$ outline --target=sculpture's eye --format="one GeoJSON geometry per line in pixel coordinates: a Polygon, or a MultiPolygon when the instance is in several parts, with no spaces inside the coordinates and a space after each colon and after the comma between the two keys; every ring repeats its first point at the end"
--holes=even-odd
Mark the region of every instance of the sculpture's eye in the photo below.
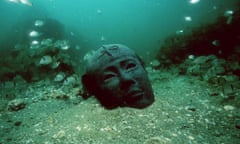
{"type": "Polygon", "coordinates": [[[104,76],[103,79],[105,81],[107,81],[117,76],[114,74],[108,74],[104,76]]]}
{"type": "Polygon", "coordinates": [[[126,66],[126,68],[125,66],[126,70],[134,70],[132,69],[136,68],[137,64],[133,62],[129,62],[126,66]]]}

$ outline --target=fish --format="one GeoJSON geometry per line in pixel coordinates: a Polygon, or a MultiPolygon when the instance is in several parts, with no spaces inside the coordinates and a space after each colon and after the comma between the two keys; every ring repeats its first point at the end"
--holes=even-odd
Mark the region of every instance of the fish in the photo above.
{"type": "Polygon", "coordinates": [[[29,36],[32,37],[38,37],[42,34],[37,31],[33,30],[30,32],[29,31],[29,36]]]}
{"type": "Polygon", "coordinates": [[[102,14],[102,10],[100,9],[98,9],[97,12],[97,14],[102,14]]]}
{"type": "Polygon", "coordinates": [[[226,24],[231,24],[232,22],[233,17],[234,13],[234,11],[232,10],[228,10],[224,12],[224,16],[228,18],[227,19],[226,24]]]}
{"type": "Polygon", "coordinates": [[[36,40],[33,40],[31,43],[31,45],[38,45],[40,43],[36,40]]]}
{"type": "Polygon", "coordinates": [[[60,62],[58,61],[53,61],[51,65],[51,68],[54,69],[58,68],[58,67],[60,64],[60,62]]]}
{"type": "Polygon", "coordinates": [[[184,32],[181,28],[181,30],[177,30],[176,33],[177,34],[182,34],[184,32]]]}
{"type": "Polygon", "coordinates": [[[192,18],[190,16],[186,16],[185,18],[184,16],[185,21],[192,21],[192,18]]]}
{"type": "Polygon", "coordinates": [[[40,65],[48,65],[53,62],[53,60],[51,56],[47,55],[46,55],[42,57],[39,62],[40,65]]]}
{"type": "Polygon", "coordinates": [[[40,20],[36,20],[34,24],[36,27],[40,27],[44,25],[45,24],[44,21],[40,20]]]}
{"type": "Polygon", "coordinates": [[[234,12],[233,10],[227,10],[224,12],[224,16],[227,17],[231,16],[235,13],[234,12]]]}
{"type": "Polygon", "coordinates": [[[106,38],[102,35],[100,39],[102,41],[106,41],[106,38]]]}
{"type": "Polygon", "coordinates": [[[217,47],[220,46],[220,41],[218,40],[213,40],[212,43],[212,45],[217,47]]]}
{"type": "Polygon", "coordinates": [[[7,0],[10,2],[14,3],[21,4],[29,6],[32,6],[33,5],[31,1],[27,0],[7,0]]]}
{"type": "Polygon", "coordinates": [[[194,4],[198,3],[199,2],[201,1],[199,0],[190,0],[189,3],[194,4]]]}
{"type": "Polygon", "coordinates": [[[65,77],[65,73],[61,72],[57,74],[54,79],[55,82],[59,82],[63,80],[65,77]]]}
{"type": "Polygon", "coordinates": [[[82,48],[78,45],[76,45],[75,48],[76,50],[80,50],[82,48]]]}

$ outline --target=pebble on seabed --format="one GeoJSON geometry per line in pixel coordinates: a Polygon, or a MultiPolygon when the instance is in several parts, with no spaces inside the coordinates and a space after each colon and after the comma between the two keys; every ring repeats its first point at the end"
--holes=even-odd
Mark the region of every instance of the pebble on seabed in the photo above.
{"type": "Polygon", "coordinates": [[[226,111],[231,111],[235,109],[235,107],[230,105],[225,105],[224,108],[226,111]]]}
{"type": "Polygon", "coordinates": [[[23,99],[15,99],[11,101],[8,103],[7,109],[10,111],[17,111],[22,109],[25,108],[26,103],[25,103],[23,99]]]}

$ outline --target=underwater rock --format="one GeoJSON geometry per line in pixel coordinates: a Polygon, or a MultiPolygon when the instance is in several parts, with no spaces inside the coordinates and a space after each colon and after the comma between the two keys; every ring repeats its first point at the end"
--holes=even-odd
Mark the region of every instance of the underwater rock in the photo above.
{"type": "Polygon", "coordinates": [[[218,84],[218,77],[217,76],[213,76],[213,77],[206,78],[208,83],[211,84],[218,84]]]}
{"type": "Polygon", "coordinates": [[[70,99],[70,96],[68,95],[63,94],[61,95],[56,95],[55,98],[59,100],[66,100],[70,99]]]}
{"type": "Polygon", "coordinates": [[[235,97],[235,90],[233,85],[228,83],[224,84],[222,87],[222,91],[224,95],[224,97],[228,98],[229,99],[234,99],[235,97]]]}
{"type": "Polygon", "coordinates": [[[234,92],[234,88],[232,84],[229,84],[227,83],[223,85],[223,93],[227,95],[232,94],[234,92]]]}
{"type": "Polygon", "coordinates": [[[15,86],[14,82],[10,81],[7,81],[3,83],[3,87],[7,89],[15,88],[13,87],[15,86]]]}
{"type": "Polygon", "coordinates": [[[10,100],[7,106],[7,109],[10,111],[18,111],[24,108],[25,108],[26,103],[25,102],[23,99],[15,99],[11,101],[10,100]]]}
{"type": "Polygon", "coordinates": [[[233,106],[229,105],[225,105],[223,108],[227,111],[232,111],[236,108],[233,106]]]}
{"type": "Polygon", "coordinates": [[[217,80],[217,83],[221,85],[225,84],[227,81],[224,77],[220,76],[219,76],[217,80]]]}
{"type": "Polygon", "coordinates": [[[211,55],[207,56],[202,56],[196,57],[194,61],[192,62],[195,64],[201,64],[206,63],[210,61],[214,61],[213,60],[218,58],[214,55],[211,55]]]}
{"type": "Polygon", "coordinates": [[[206,81],[210,84],[214,86],[212,89],[210,89],[209,95],[211,96],[215,96],[222,95],[224,98],[229,99],[234,99],[237,93],[237,87],[238,83],[234,83],[238,81],[238,79],[233,76],[234,77],[227,75],[229,76],[215,76],[211,77],[206,81]]]}
{"type": "Polygon", "coordinates": [[[225,81],[234,82],[235,80],[235,82],[239,81],[239,77],[235,75],[226,75],[223,77],[227,80],[225,81]]]}
{"type": "Polygon", "coordinates": [[[58,139],[62,139],[66,138],[67,135],[65,131],[63,130],[58,131],[56,134],[55,133],[52,137],[52,138],[58,140],[58,139]]]}
{"type": "Polygon", "coordinates": [[[187,73],[192,75],[196,75],[194,76],[199,75],[202,73],[200,65],[195,65],[193,66],[188,68],[187,73]]]}
{"type": "Polygon", "coordinates": [[[219,90],[216,88],[211,89],[209,91],[209,95],[212,96],[219,96],[220,94],[219,95],[219,90]]]}
{"type": "Polygon", "coordinates": [[[188,60],[185,61],[185,67],[182,67],[187,69],[187,73],[196,76],[200,76],[206,80],[208,80],[207,81],[213,77],[219,76],[224,74],[227,72],[226,65],[227,65],[225,60],[223,59],[219,59],[215,56],[213,55],[209,55],[211,56],[201,56],[197,57],[191,62],[188,60]]]}
{"type": "Polygon", "coordinates": [[[225,77],[221,76],[210,76],[210,77],[206,79],[209,84],[216,85],[217,84],[218,85],[222,85],[226,83],[227,81],[225,77]]]}
{"type": "Polygon", "coordinates": [[[15,85],[15,86],[22,87],[26,86],[27,85],[27,81],[20,75],[16,75],[13,79],[13,81],[15,85]]]}
{"type": "Polygon", "coordinates": [[[214,70],[215,74],[219,75],[224,74],[226,70],[225,69],[225,68],[221,66],[218,66],[214,68],[214,70]]]}
{"type": "Polygon", "coordinates": [[[73,73],[75,67],[74,63],[76,58],[70,58],[74,54],[73,50],[68,52],[64,51],[70,48],[70,40],[65,39],[64,31],[64,27],[58,22],[54,20],[48,19],[34,19],[29,21],[25,24],[20,27],[19,33],[12,36],[9,41],[10,44],[7,43],[6,48],[9,47],[9,49],[7,52],[8,56],[5,56],[3,52],[1,58],[0,56],[1,62],[0,81],[11,81],[16,75],[20,75],[28,82],[44,79],[46,77],[53,79],[56,74],[57,73],[62,71],[66,72],[73,73]],[[59,46],[58,48],[54,45],[59,46]]]}

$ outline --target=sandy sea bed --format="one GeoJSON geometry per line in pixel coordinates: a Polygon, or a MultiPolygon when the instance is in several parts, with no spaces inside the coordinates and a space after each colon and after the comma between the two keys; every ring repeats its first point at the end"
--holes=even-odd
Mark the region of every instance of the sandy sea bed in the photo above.
{"type": "Polygon", "coordinates": [[[168,71],[153,70],[149,74],[154,91],[156,100],[153,105],[145,109],[141,110],[129,108],[120,108],[113,110],[104,110],[93,97],[85,100],[78,94],[81,90],[81,85],[73,87],[69,86],[65,86],[60,83],[55,83],[49,80],[42,81],[20,85],[15,85],[14,87],[2,88],[1,92],[0,111],[1,109],[0,120],[0,144],[76,144],[113,144],[176,144],[174,143],[207,144],[215,143],[228,144],[239,143],[240,139],[240,131],[239,127],[240,123],[239,98],[240,89],[236,90],[235,99],[224,99],[221,95],[213,96],[209,95],[210,89],[209,84],[196,77],[181,75],[177,75],[168,71]],[[17,111],[9,111],[7,106],[12,99],[21,99],[25,107],[17,111]]]}

